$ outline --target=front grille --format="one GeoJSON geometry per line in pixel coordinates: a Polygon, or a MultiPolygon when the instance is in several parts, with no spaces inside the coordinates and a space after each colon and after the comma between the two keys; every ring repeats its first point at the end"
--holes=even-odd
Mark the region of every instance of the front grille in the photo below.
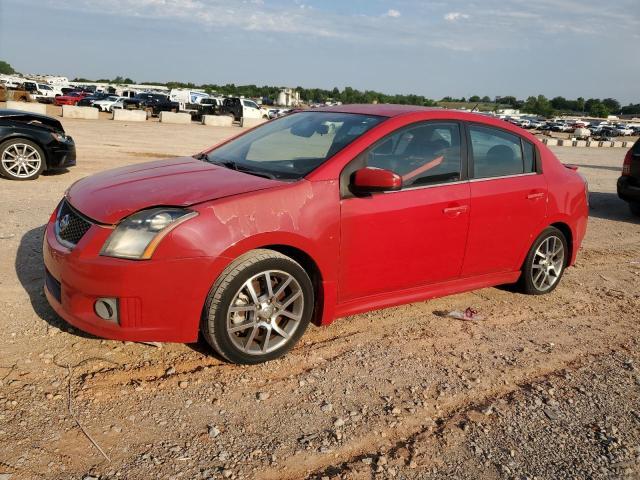
{"type": "Polygon", "coordinates": [[[77,244],[90,228],[92,223],[86,219],[72,208],[66,200],[63,200],[57,215],[55,227],[56,233],[59,241],[68,247],[73,248],[77,244]]]}

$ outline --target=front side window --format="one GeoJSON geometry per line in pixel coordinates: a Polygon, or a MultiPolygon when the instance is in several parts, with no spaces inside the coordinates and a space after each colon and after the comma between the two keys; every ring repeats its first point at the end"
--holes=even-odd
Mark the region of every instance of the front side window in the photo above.
{"type": "Polygon", "coordinates": [[[428,122],[414,125],[398,130],[382,140],[368,152],[366,162],[367,166],[390,170],[401,176],[403,181],[403,188],[408,187],[457,181],[461,179],[461,143],[460,126],[456,123],[444,123],[428,122]]]}
{"type": "Polygon", "coordinates": [[[363,134],[386,119],[385,117],[333,112],[300,112],[271,121],[256,129],[209,152],[204,159],[208,161],[246,172],[278,179],[297,179],[305,176],[363,134]]]}
{"type": "MultiPolygon", "coordinates": [[[[470,125],[469,129],[474,169],[474,178],[488,178],[521,174],[525,173],[525,162],[523,158],[523,151],[520,137],[499,129],[475,125],[470,125]]],[[[529,164],[528,168],[532,171],[533,157],[533,152],[530,152],[529,164]]]]}

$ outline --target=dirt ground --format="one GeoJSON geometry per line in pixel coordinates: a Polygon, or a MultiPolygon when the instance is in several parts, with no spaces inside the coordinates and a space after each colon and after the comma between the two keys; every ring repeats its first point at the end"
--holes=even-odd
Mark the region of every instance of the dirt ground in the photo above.
{"type": "Polygon", "coordinates": [[[53,313],[42,294],[43,274],[41,247],[43,226],[67,187],[79,178],[109,168],[157,158],[191,154],[239,130],[190,125],[136,124],[102,121],[63,120],[78,146],[78,166],[64,173],[44,176],[34,182],[0,181],[0,208],[6,219],[0,227],[0,479],[82,479],[219,478],[296,479],[300,478],[527,479],[640,478],[640,362],[638,309],[640,305],[640,223],[614,193],[624,154],[623,149],[556,148],[562,162],[578,164],[590,183],[591,214],[588,232],[576,267],[568,270],[557,290],[548,296],[528,297],[504,288],[492,288],[340,319],[326,328],[310,328],[299,345],[283,359],[258,366],[234,366],[218,360],[205,345],[164,344],[160,346],[101,340],[72,329],[53,313]],[[468,322],[443,317],[440,313],[473,305],[486,319],[468,322]],[[97,446],[80,430],[75,417],[97,446]]]}

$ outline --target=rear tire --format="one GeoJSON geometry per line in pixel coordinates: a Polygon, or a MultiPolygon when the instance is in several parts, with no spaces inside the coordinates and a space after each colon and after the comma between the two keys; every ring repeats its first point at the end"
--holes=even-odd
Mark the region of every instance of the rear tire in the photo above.
{"type": "Polygon", "coordinates": [[[632,214],[636,216],[640,216],[640,202],[629,202],[629,207],[632,214]]]}
{"type": "Polygon", "coordinates": [[[272,250],[261,249],[251,251],[239,257],[226,268],[211,288],[204,307],[201,325],[202,334],[211,347],[221,356],[231,362],[245,364],[257,364],[278,358],[288,352],[304,333],[312,317],[314,306],[314,290],[311,280],[303,268],[291,258],[272,250]]]}
{"type": "Polygon", "coordinates": [[[520,280],[520,288],[524,293],[532,295],[540,295],[552,292],[558,285],[569,260],[568,256],[569,252],[566,238],[560,230],[554,227],[548,227],[538,236],[531,247],[524,263],[520,280]]]}

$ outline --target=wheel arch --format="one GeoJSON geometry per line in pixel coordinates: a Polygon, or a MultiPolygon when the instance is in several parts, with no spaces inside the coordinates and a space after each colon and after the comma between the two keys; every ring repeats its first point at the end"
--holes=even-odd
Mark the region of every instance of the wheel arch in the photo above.
{"type": "Polygon", "coordinates": [[[548,226],[557,228],[564,236],[567,243],[568,253],[566,263],[565,261],[567,267],[572,263],[574,246],[573,243],[573,232],[570,226],[564,222],[560,221],[551,224],[548,226]]]}
{"type": "Polygon", "coordinates": [[[306,272],[308,273],[314,288],[315,303],[314,314],[311,322],[316,325],[320,325],[323,314],[324,302],[324,294],[323,279],[321,271],[317,263],[312,256],[305,251],[297,247],[285,244],[268,244],[257,248],[273,250],[291,258],[301,265],[306,272]]]}

